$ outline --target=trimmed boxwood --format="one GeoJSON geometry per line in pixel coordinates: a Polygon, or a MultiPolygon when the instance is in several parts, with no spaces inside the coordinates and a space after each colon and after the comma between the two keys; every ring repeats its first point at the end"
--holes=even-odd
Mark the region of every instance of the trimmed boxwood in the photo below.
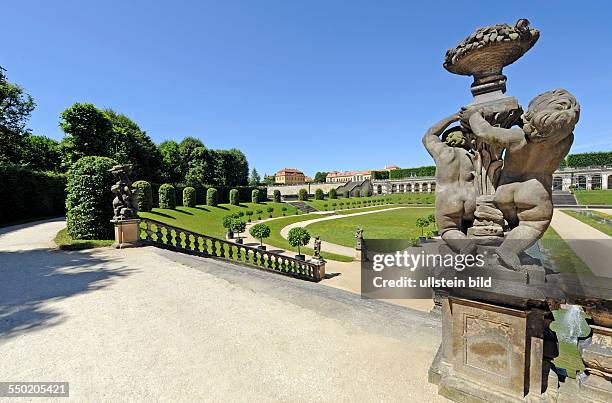
{"type": "Polygon", "coordinates": [[[217,189],[213,188],[209,188],[206,193],[206,204],[209,206],[217,206],[218,201],[217,196],[217,189]]]}
{"type": "Polygon", "coordinates": [[[337,192],[335,188],[330,189],[330,190],[328,195],[329,199],[336,199],[337,197],[337,192]]]}
{"type": "Polygon", "coordinates": [[[239,193],[238,189],[231,189],[229,195],[230,204],[235,205],[239,205],[240,202],[239,193]]]}
{"type": "Polygon", "coordinates": [[[196,189],[192,187],[187,187],[183,189],[183,206],[188,207],[195,207],[196,205],[196,189]]]}
{"type": "Polygon", "coordinates": [[[140,180],[133,183],[133,187],[136,191],[136,199],[138,211],[149,212],[152,210],[152,205],[153,201],[152,194],[152,187],[150,183],[144,180],[140,180]]]}
{"type": "Polygon", "coordinates": [[[176,209],[176,198],[175,189],[173,185],[167,183],[160,186],[159,191],[159,208],[176,209]]]}
{"type": "Polygon", "coordinates": [[[259,203],[259,190],[257,189],[253,189],[251,193],[251,202],[254,203],[259,203]]]}
{"type": "Polygon", "coordinates": [[[88,156],[80,159],[72,165],[68,173],[66,208],[67,212],[67,231],[72,239],[113,239],[113,227],[110,222],[113,217],[113,210],[112,203],[114,196],[110,187],[115,183],[116,179],[110,169],[117,164],[114,160],[106,157],[88,156]]]}
{"type": "Polygon", "coordinates": [[[281,194],[280,190],[274,190],[273,193],[273,201],[276,203],[280,203],[281,201],[281,194]]]}
{"type": "Polygon", "coordinates": [[[324,194],[322,189],[316,189],[315,194],[315,199],[318,200],[323,200],[324,198],[324,194]]]}
{"type": "Polygon", "coordinates": [[[308,201],[308,191],[304,188],[303,188],[299,190],[298,195],[298,200],[303,201],[308,201]]]}
{"type": "Polygon", "coordinates": [[[46,172],[39,172],[16,166],[1,166],[0,171],[0,187],[3,191],[0,200],[0,223],[16,222],[21,220],[64,215],[66,204],[65,196],[67,179],[65,175],[46,172]]]}

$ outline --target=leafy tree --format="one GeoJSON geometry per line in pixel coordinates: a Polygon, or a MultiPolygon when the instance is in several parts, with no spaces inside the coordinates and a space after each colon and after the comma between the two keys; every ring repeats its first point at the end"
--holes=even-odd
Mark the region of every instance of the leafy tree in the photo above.
{"type": "Polygon", "coordinates": [[[416,221],[416,226],[421,229],[421,236],[424,236],[424,229],[430,225],[430,221],[429,221],[428,217],[418,217],[416,221]]]}
{"type": "Polygon", "coordinates": [[[228,150],[219,150],[217,151],[219,158],[218,158],[221,169],[220,170],[220,183],[226,186],[242,186],[248,184],[248,163],[245,155],[240,150],[234,149],[228,150]]]}
{"type": "Polygon", "coordinates": [[[207,185],[219,185],[219,176],[217,171],[218,167],[218,157],[215,151],[202,146],[193,149],[190,154],[191,158],[188,164],[188,168],[185,177],[185,183],[191,186],[204,187],[207,185]]]}
{"type": "Polygon", "coordinates": [[[254,168],[253,168],[250,175],[249,180],[249,185],[253,186],[257,186],[261,182],[261,178],[256,169],[254,168]]]}
{"type": "Polygon", "coordinates": [[[246,225],[245,221],[244,221],[239,218],[234,218],[231,223],[231,228],[232,232],[237,233],[239,238],[240,234],[245,231],[246,227],[246,225]]]}
{"type": "Polygon", "coordinates": [[[105,156],[109,157],[113,155],[112,145],[114,144],[114,139],[111,121],[105,112],[99,109],[92,104],[86,104],[76,103],[62,112],[60,120],[60,127],[67,135],[62,142],[62,159],[64,166],[68,167],[77,160],[83,156],[105,156]]]}
{"type": "Polygon", "coordinates": [[[201,147],[205,147],[202,141],[194,137],[188,136],[183,139],[179,145],[180,154],[184,162],[187,164],[191,161],[193,151],[197,148],[201,147]]]}
{"type": "Polygon", "coordinates": [[[315,200],[323,200],[324,198],[324,194],[322,189],[316,189],[315,194],[315,200]]]}
{"type": "Polygon", "coordinates": [[[28,135],[29,131],[26,127],[27,122],[35,106],[33,98],[28,94],[24,92],[23,88],[18,85],[9,82],[5,75],[5,70],[0,65],[0,164],[7,163],[11,163],[16,164],[20,162],[24,137],[28,135]]]}
{"type": "Polygon", "coordinates": [[[176,141],[170,140],[161,143],[158,148],[162,161],[162,172],[163,179],[170,183],[176,184],[184,180],[183,163],[179,146],[179,145],[176,141]]]}
{"type": "Polygon", "coordinates": [[[268,238],[270,236],[271,230],[269,226],[263,223],[253,225],[248,232],[255,238],[260,240],[260,245],[264,246],[263,245],[263,240],[264,238],[268,238]]]}
{"type": "Polygon", "coordinates": [[[335,188],[331,188],[333,189],[330,189],[328,196],[329,199],[336,199],[337,197],[337,192],[335,188]]]}
{"type": "Polygon", "coordinates": [[[319,183],[324,183],[328,174],[328,172],[324,172],[320,171],[316,173],[313,180],[313,181],[319,183]]]}
{"type": "Polygon", "coordinates": [[[309,242],[311,237],[309,233],[305,228],[301,227],[295,227],[290,230],[288,234],[288,240],[289,244],[293,247],[298,247],[298,254],[301,255],[300,246],[306,246],[309,242]]]}
{"type": "Polygon", "coordinates": [[[274,176],[270,176],[266,174],[264,174],[263,179],[263,183],[266,185],[270,186],[275,184],[275,178],[274,176]]]}
{"type": "Polygon", "coordinates": [[[41,171],[60,171],[61,163],[61,155],[59,146],[59,142],[44,136],[30,135],[24,138],[21,155],[21,163],[25,166],[31,169],[41,171]]]}
{"type": "Polygon", "coordinates": [[[298,200],[303,201],[308,201],[308,191],[304,188],[303,188],[298,191],[298,200]]]}

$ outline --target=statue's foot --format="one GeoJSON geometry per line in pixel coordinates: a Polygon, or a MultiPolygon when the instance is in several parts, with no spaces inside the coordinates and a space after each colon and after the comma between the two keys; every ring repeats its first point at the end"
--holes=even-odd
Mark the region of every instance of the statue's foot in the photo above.
{"type": "Polygon", "coordinates": [[[521,271],[522,267],[520,260],[517,254],[513,252],[499,248],[498,248],[495,253],[498,257],[501,263],[508,268],[515,271],[521,271]]]}

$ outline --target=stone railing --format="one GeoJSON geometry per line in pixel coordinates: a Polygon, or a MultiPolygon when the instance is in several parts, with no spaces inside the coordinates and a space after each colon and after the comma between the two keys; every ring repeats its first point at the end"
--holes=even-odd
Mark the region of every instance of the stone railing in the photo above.
{"type": "Polygon", "coordinates": [[[142,219],[139,228],[139,232],[141,243],[179,252],[205,257],[218,258],[252,266],[269,271],[301,279],[318,282],[325,276],[325,263],[319,264],[314,262],[300,260],[254,247],[240,244],[193,232],[148,219],[142,219]]]}

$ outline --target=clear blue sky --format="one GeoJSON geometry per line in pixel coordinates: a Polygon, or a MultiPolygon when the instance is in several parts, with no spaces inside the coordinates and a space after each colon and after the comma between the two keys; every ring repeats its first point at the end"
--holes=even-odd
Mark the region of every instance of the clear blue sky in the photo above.
{"type": "Polygon", "coordinates": [[[300,168],[310,175],[319,170],[380,168],[389,163],[407,167],[432,164],[420,143],[421,134],[432,124],[470,101],[470,78],[450,74],[441,67],[445,51],[480,26],[527,17],[542,33],[538,44],[518,62],[506,69],[508,92],[525,105],[538,93],[562,86],[572,92],[583,106],[572,152],[612,149],[612,125],[608,122],[612,104],[612,3],[606,0],[484,2],[317,0],[119,1],[9,1],[2,3],[3,42],[0,48],[0,65],[7,69],[8,79],[25,87],[38,104],[29,125],[35,133],[60,139],[59,113],[74,102],[89,102],[121,112],[135,120],[157,142],[191,135],[201,138],[208,148],[241,148],[260,173],[272,173],[285,166],[300,168]]]}

